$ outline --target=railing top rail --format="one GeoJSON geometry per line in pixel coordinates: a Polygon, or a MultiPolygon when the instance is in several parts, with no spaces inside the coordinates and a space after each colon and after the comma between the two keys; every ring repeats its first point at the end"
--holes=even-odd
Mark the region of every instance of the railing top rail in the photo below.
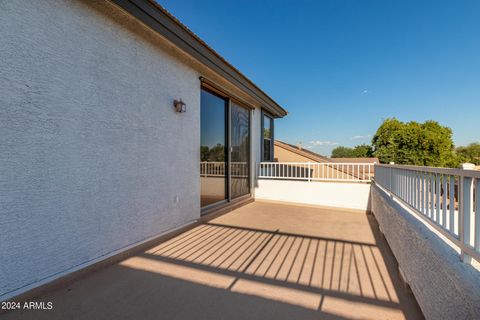
{"type": "Polygon", "coordinates": [[[328,162],[262,162],[259,164],[292,164],[290,165],[300,164],[309,165],[307,164],[320,165],[373,165],[377,163],[374,163],[350,163],[344,162],[346,163],[328,162]]]}
{"type": "Polygon", "coordinates": [[[262,162],[258,164],[258,177],[262,178],[288,180],[326,181],[338,181],[361,182],[370,182],[374,174],[374,163],[365,163],[361,162],[357,163],[349,162],[342,163],[318,162],[262,162]]]}
{"type": "MultiPolygon", "coordinates": [[[[224,161],[200,161],[200,164],[225,164],[228,162],[224,161]]],[[[233,161],[230,163],[235,164],[246,164],[249,162],[243,161],[239,161],[235,162],[233,161]]]]}
{"type": "Polygon", "coordinates": [[[440,174],[468,177],[480,178],[480,170],[470,170],[451,168],[431,167],[423,166],[403,165],[399,165],[393,164],[395,165],[385,164],[375,164],[375,166],[390,168],[407,170],[421,172],[435,173],[440,174]]]}

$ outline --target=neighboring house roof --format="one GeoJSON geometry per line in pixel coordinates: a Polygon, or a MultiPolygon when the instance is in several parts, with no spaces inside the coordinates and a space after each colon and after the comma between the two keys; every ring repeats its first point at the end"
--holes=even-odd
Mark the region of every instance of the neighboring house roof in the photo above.
{"type": "Polygon", "coordinates": [[[307,149],[302,148],[279,140],[275,140],[274,145],[285,149],[312,160],[316,162],[325,163],[323,162],[340,163],[379,163],[378,158],[331,158],[323,156],[307,149]]]}
{"type": "Polygon", "coordinates": [[[275,117],[284,117],[288,112],[284,109],[269,96],[244,75],[221,56],[165,9],[153,0],[110,0],[173,43],[179,48],[200,62],[208,67],[245,92],[257,101],[275,117]]]}
{"type": "Polygon", "coordinates": [[[301,148],[297,146],[281,141],[277,140],[274,140],[274,145],[295,153],[302,156],[310,159],[316,162],[332,162],[329,158],[318,154],[311,151],[307,149],[301,148]]]}
{"type": "Polygon", "coordinates": [[[331,158],[329,159],[333,162],[340,163],[379,163],[379,162],[378,158],[374,158],[360,157],[358,158],[331,158]]]}
{"type": "Polygon", "coordinates": [[[371,171],[371,167],[363,165],[361,164],[372,163],[379,163],[378,158],[332,158],[326,157],[306,149],[278,140],[274,140],[274,145],[309,159],[315,162],[320,163],[330,163],[326,165],[326,166],[338,171],[343,172],[349,175],[359,178],[365,178],[365,174],[368,172],[369,175],[374,174],[371,171]],[[342,165],[342,163],[347,163],[350,165],[342,165]],[[334,164],[339,163],[339,166],[334,164]],[[360,165],[355,165],[356,162],[360,165]]]}

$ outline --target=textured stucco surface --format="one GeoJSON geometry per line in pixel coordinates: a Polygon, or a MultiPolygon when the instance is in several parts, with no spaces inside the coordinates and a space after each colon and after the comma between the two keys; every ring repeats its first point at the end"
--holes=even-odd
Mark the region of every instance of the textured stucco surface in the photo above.
{"type": "Polygon", "coordinates": [[[175,58],[161,38],[106,1],[18,1],[0,1],[0,251],[0,300],[42,281],[193,220],[199,217],[199,109],[200,97],[198,72],[181,58],[175,58]],[[173,111],[172,100],[180,97],[187,103],[187,112],[181,115],[173,111]]]}
{"type": "Polygon", "coordinates": [[[400,267],[418,302],[426,319],[480,319],[480,273],[470,266],[461,262],[456,251],[445,243],[432,231],[405,209],[391,199],[381,190],[377,186],[372,186],[372,210],[398,262],[400,267]]]}

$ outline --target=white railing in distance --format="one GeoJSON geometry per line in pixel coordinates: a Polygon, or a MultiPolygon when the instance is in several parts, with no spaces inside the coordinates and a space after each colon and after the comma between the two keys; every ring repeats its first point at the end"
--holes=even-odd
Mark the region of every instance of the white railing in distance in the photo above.
{"type": "MultiPolygon", "coordinates": [[[[225,177],[226,172],[225,167],[226,169],[226,162],[215,162],[202,161],[200,164],[200,177],[225,177]]],[[[248,177],[248,171],[249,169],[248,162],[231,162],[231,171],[232,177],[248,177]]]]}
{"type": "Polygon", "coordinates": [[[302,162],[260,162],[258,170],[258,177],[264,179],[298,180],[309,181],[351,181],[366,182],[370,181],[374,175],[374,163],[324,163],[302,162]]]}
{"type": "Polygon", "coordinates": [[[480,262],[480,171],[442,168],[395,165],[375,165],[375,183],[410,207],[420,217],[460,248],[462,261],[467,257],[471,257],[480,262]]]}

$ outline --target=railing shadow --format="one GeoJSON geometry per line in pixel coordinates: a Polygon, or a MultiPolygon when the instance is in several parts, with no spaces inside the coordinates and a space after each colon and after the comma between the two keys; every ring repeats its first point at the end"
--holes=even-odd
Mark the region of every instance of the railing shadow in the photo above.
{"type": "Polygon", "coordinates": [[[92,274],[54,292],[38,297],[37,301],[53,301],[54,309],[47,312],[35,310],[19,310],[2,315],[6,319],[127,319],[323,319],[341,320],[363,318],[370,319],[421,319],[422,315],[413,299],[407,297],[398,279],[395,261],[372,216],[367,216],[376,242],[369,243],[314,236],[212,223],[203,224],[140,254],[92,274]]]}
{"type": "MultiPolygon", "coordinates": [[[[390,275],[392,266],[387,266],[384,261],[381,250],[375,245],[367,243],[295,234],[211,223],[207,223],[184,235],[163,244],[154,250],[141,254],[141,257],[230,276],[240,279],[258,282],[270,285],[305,291],[339,299],[392,309],[403,309],[402,302],[394,287],[399,283],[392,283],[390,275]]],[[[318,310],[322,308],[320,303],[318,310]]]]}

